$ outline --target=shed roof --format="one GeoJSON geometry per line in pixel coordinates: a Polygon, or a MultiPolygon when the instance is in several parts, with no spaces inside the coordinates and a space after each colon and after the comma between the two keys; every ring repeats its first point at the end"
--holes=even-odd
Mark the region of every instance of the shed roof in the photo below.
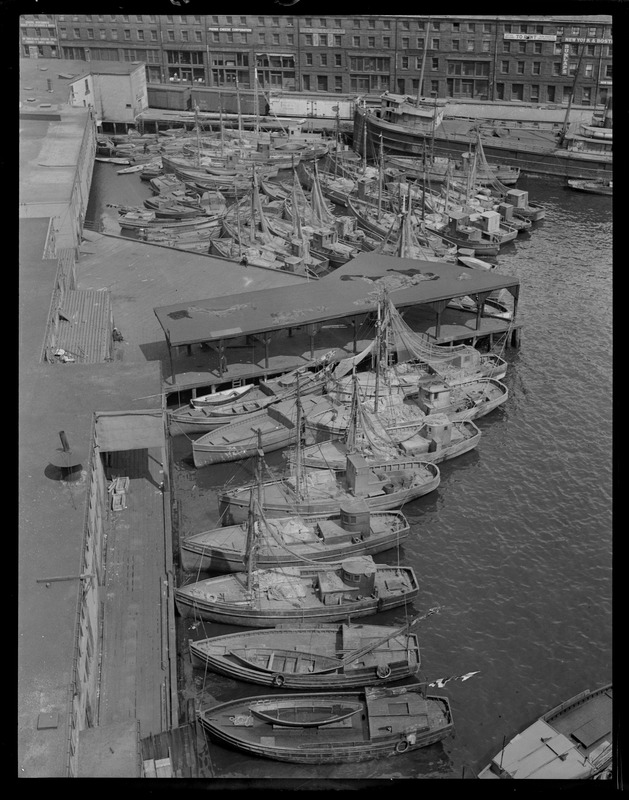
{"type": "Polygon", "coordinates": [[[380,286],[386,286],[394,303],[399,306],[424,304],[479,292],[487,292],[519,285],[519,280],[511,276],[499,275],[495,271],[473,270],[454,264],[397,258],[371,253],[363,253],[322,280],[296,286],[287,286],[198,300],[194,299],[178,304],[154,308],[154,312],[171,345],[175,346],[222,339],[300,326],[367,313],[376,309],[380,286]]]}

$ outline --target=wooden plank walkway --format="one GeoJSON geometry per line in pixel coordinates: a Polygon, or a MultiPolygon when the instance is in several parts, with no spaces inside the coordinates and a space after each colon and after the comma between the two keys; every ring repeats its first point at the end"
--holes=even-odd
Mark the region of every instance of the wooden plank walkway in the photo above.
{"type": "Polygon", "coordinates": [[[106,594],[104,603],[99,724],[104,725],[135,717],[139,720],[141,737],[160,732],[169,725],[167,709],[169,691],[168,675],[167,579],[164,528],[163,496],[159,486],[163,478],[160,474],[160,450],[154,449],[112,453],[111,475],[130,477],[129,491],[126,497],[126,508],[111,513],[112,523],[107,537],[106,594]]]}

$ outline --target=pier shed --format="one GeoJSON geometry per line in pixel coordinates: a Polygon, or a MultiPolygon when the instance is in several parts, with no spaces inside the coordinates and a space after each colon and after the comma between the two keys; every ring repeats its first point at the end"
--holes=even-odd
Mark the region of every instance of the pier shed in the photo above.
{"type": "MultiPolygon", "coordinates": [[[[482,305],[492,292],[505,289],[513,295],[515,318],[519,293],[519,279],[489,271],[473,270],[454,264],[397,258],[371,253],[364,253],[321,280],[297,286],[286,286],[205,299],[194,299],[178,304],[155,308],[154,312],[164,332],[172,365],[172,349],[201,345],[214,353],[211,384],[228,382],[235,378],[245,377],[242,368],[236,369],[236,362],[242,363],[242,349],[252,352],[246,378],[260,377],[272,371],[272,352],[292,353],[293,357],[282,363],[282,370],[294,369],[334,347],[336,361],[357,352],[359,324],[376,311],[379,294],[385,287],[397,308],[423,309],[422,323],[413,326],[436,342],[475,340],[479,337],[512,333],[516,321],[482,318],[482,305]],[[470,295],[477,299],[478,312],[453,318],[445,337],[441,330],[446,306],[451,299],[470,295]],[[255,343],[263,344],[264,356],[259,362],[255,356],[255,343]],[[235,350],[238,356],[230,357],[235,350]]],[[[172,370],[169,390],[184,388],[172,370]]]]}

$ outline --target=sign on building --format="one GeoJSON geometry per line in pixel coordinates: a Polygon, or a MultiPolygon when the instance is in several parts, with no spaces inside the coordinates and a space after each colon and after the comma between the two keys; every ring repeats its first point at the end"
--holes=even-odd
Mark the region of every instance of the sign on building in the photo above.
{"type": "Polygon", "coordinates": [[[529,34],[521,33],[517,34],[511,33],[504,33],[504,39],[511,40],[520,40],[543,41],[557,41],[557,35],[545,34],[529,34]]]}
{"type": "Polygon", "coordinates": [[[561,75],[568,75],[568,64],[570,52],[570,44],[564,44],[563,49],[561,67],[561,75]]]}

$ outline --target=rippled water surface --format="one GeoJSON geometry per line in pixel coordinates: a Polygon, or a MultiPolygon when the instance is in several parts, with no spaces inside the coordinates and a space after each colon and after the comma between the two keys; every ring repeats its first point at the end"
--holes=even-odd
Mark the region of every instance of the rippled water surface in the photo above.
{"type": "MultiPolygon", "coordinates": [[[[464,683],[451,682],[441,691],[451,699],[456,733],[440,744],[400,757],[362,764],[319,767],[290,765],[247,756],[212,745],[209,752],[216,777],[303,778],[305,787],[314,778],[356,778],[473,777],[510,736],[552,706],[586,688],[593,688],[611,680],[611,459],[612,235],[611,198],[574,193],[557,183],[531,178],[518,184],[547,208],[547,217],[530,235],[520,236],[509,253],[498,257],[498,269],[521,280],[518,317],[523,326],[520,350],[507,349],[509,398],[506,404],[477,422],[483,436],[477,450],[441,465],[442,482],[435,492],[404,507],[413,529],[402,549],[381,554],[376,561],[412,565],[420,580],[420,593],[413,607],[417,614],[439,604],[442,611],[420,625],[424,674],[430,679],[479,670],[479,674],[464,683]]],[[[212,525],[216,522],[215,489],[243,467],[192,469],[190,440],[178,436],[173,445],[178,458],[177,483],[183,499],[181,524],[185,530],[187,513],[212,525]]],[[[264,693],[265,689],[197,671],[185,664],[184,695],[217,701],[264,693]]],[[[185,639],[233,631],[217,624],[192,628],[187,619],[178,626],[185,639]]],[[[404,621],[404,612],[393,611],[368,619],[381,624],[404,621]]],[[[126,202],[139,204],[130,188],[126,202]]]]}

